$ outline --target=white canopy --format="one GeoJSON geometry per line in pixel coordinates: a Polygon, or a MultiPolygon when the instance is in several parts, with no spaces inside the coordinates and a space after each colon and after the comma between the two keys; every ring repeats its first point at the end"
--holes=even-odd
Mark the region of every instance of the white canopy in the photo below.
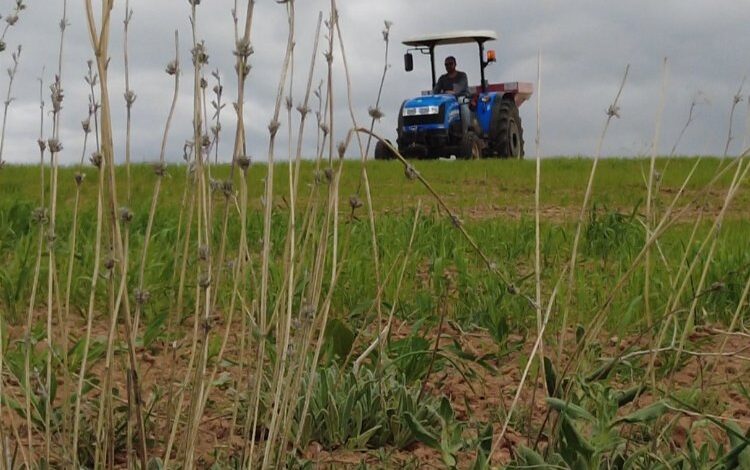
{"type": "Polygon", "coordinates": [[[404,45],[415,47],[424,46],[429,46],[459,44],[470,43],[480,41],[482,42],[497,39],[497,35],[494,31],[488,30],[468,30],[464,31],[457,31],[439,34],[433,34],[410,38],[403,41],[404,45]]]}

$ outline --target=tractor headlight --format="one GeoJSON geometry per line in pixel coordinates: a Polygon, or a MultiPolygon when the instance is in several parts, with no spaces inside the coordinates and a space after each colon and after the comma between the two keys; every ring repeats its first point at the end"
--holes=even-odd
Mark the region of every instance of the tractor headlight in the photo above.
{"type": "Polygon", "coordinates": [[[439,114],[440,110],[440,106],[424,106],[420,107],[404,108],[402,112],[403,117],[404,116],[430,115],[439,114]]]}

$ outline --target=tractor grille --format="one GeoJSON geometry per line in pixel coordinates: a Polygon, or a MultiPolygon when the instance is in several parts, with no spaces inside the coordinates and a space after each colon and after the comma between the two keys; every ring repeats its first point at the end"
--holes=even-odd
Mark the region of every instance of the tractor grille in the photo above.
{"type": "Polygon", "coordinates": [[[437,114],[427,115],[423,115],[403,116],[403,125],[407,127],[410,126],[415,126],[433,124],[443,124],[445,115],[445,107],[440,105],[440,112],[437,114]]]}

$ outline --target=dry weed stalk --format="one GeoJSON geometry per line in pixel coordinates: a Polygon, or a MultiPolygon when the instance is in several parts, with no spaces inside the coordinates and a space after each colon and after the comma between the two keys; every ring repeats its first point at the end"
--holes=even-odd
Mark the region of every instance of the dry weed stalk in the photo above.
{"type": "MultiPolygon", "coordinates": [[[[137,422],[138,436],[137,450],[142,467],[146,467],[148,456],[142,410],[142,405],[138,367],[133,339],[133,329],[129,298],[127,290],[128,267],[126,245],[127,237],[124,237],[118,210],[118,203],[111,110],[108,84],[108,54],[112,8],[114,4],[114,0],[101,0],[101,23],[97,27],[92,0],[85,0],[85,7],[88,29],[92,48],[96,59],[101,105],[101,152],[108,174],[106,189],[111,241],[112,246],[111,257],[115,261],[112,272],[119,274],[119,286],[115,275],[110,277],[110,313],[111,319],[105,363],[105,374],[104,389],[108,390],[111,382],[115,329],[121,306],[124,320],[128,357],[127,377],[132,386],[132,394],[129,393],[129,403],[134,409],[137,422]]],[[[105,397],[100,407],[97,425],[97,439],[100,444],[104,442],[104,422],[110,400],[105,397]]],[[[97,446],[96,462],[103,462],[104,455],[101,446],[97,446]]]]}
{"type": "Polygon", "coordinates": [[[733,98],[729,119],[727,139],[726,141],[724,150],[720,162],[723,162],[728,157],[729,153],[729,148],[731,143],[734,138],[733,132],[734,122],[734,117],[736,110],[737,105],[743,100],[742,92],[747,77],[743,77],[742,81],[736,93],[733,98]]]}
{"type": "MultiPolygon", "coordinates": [[[[654,129],[654,135],[651,147],[651,154],[647,188],[645,223],[646,237],[647,239],[653,223],[654,210],[653,206],[656,196],[654,192],[657,181],[656,162],[660,137],[663,110],[665,105],[669,72],[667,57],[663,59],[663,75],[662,84],[654,129]]],[[[651,328],[653,323],[650,298],[651,294],[651,286],[652,262],[651,257],[652,249],[649,247],[646,251],[645,258],[643,296],[645,314],[648,328],[651,328]]]]}
{"type": "Polygon", "coordinates": [[[13,63],[12,67],[8,69],[9,81],[5,100],[3,103],[3,118],[0,133],[0,169],[4,164],[3,155],[4,151],[5,139],[8,117],[8,113],[10,106],[14,100],[12,93],[13,86],[18,69],[22,48],[23,47],[19,45],[15,51],[11,55],[13,63]]]}
{"type": "Polygon", "coordinates": [[[126,130],[125,151],[126,173],[126,197],[127,205],[131,206],[131,142],[132,120],[132,107],[137,97],[130,86],[129,51],[129,33],[130,25],[133,15],[133,11],[130,7],[130,0],[126,0],[125,5],[124,33],[123,46],[125,87],[124,98],[126,106],[126,130]]]}
{"type": "MultiPolygon", "coordinates": [[[[366,166],[367,158],[367,152],[363,144],[359,133],[355,133],[361,157],[361,169],[360,184],[364,186],[365,192],[371,241],[372,254],[375,276],[375,282],[378,286],[382,284],[380,265],[380,254],[378,246],[371,190],[366,166]]],[[[352,93],[352,85],[338,12],[335,0],[331,0],[331,8],[335,13],[332,18],[338,37],[344,71],[346,80],[347,102],[353,130],[359,127],[354,112],[352,93]]],[[[376,331],[383,327],[382,315],[382,304],[379,291],[374,299],[377,315],[377,327],[376,331]]],[[[386,63],[385,67],[387,70],[387,51],[390,25],[386,21],[386,31],[384,37],[386,44],[386,63]]],[[[343,150],[340,150],[340,158],[344,157],[343,150]]],[[[370,128],[372,132],[374,121],[374,116],[370,128]]],[[[385,75],[385,71],[381,83],[381,90],[385,75]]],[[[348,136],[347,141],[351,138],[351,131],[348,136]]]]}
{"type": "Polygon", "coordinates": [[[569,312],[572,295],[574,289],[573,285],[575,280],[575,271],[577,264],[579,245],[587,211],[588,211],[598,164],[601,157],[602,149],[608,130],[612,121],[615,117],[619,118],[619,100],[625,85],[631,65],[627,64],[621,82],[616,95],[612,103],[606,111],[607,117],[601,134],[597,143],[597,146],[583,199],[576,224],[576,229],[571,252],[571,257],[568,269],[568,278],[565,302],[563,306],[563,317],[558,341],[559,345],[558,353],[558,357],[562,357],[565,345],[565,333],[567,329],[569,312]]]}

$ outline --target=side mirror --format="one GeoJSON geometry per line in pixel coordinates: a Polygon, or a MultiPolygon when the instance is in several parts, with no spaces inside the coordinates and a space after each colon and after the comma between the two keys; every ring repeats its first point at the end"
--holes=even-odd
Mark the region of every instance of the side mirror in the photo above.
{"type": "Polygon", "coordinates": [[[487,57],[486,61],[487,63],[496,62],[496,54],[495,50],[488,50],[487,53],[487,57]]]}
{"type": "Polygon", "coordinates": [[[413,62],[413,56],[412,54],[407,52],[404,56],[404,63],[405,69],[408,73],[412,71],[414,67],[413,62]]]}

